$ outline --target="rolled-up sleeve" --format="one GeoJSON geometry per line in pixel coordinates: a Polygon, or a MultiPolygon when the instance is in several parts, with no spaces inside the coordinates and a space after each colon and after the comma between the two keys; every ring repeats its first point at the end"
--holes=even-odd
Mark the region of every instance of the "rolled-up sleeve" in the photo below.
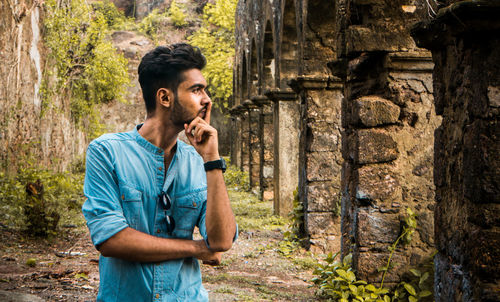
{"type": "Polygon", "coordinates": [[[128,226],[121,207],[119,190],[117,178],[114,171],[112,158],[107,150],[100,144],[94,142],[89,145],[87,150],[86,161],[86,172],[84,186],[84,194],[87,199],[82,207],[82,211],[88,226],[93,244],[97,247],[111,237],[128,226]]]}

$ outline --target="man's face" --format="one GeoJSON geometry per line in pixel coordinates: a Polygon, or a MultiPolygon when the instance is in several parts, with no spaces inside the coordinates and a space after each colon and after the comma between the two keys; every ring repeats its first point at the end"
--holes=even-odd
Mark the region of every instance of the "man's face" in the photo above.
{"type": "Polygon", "coordinates": [[[206,81],[199,69],[194,68],[184,71],[183,74],[184,81],[181,82],[177,88],[177,92],[174,97],[174,102],[172,112],[170,118],[174,125],[181,127],[185,124],[189,124],[198,116],[204,119],[206,114],[207,107],[212,102],[206,91],[206,81]]]}

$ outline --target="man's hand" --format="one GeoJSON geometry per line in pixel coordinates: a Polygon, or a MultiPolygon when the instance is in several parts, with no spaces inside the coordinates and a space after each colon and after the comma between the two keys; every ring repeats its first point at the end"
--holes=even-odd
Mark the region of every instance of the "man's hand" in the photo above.
{"type": "Polygon", "coordinates": [[[222,252],[214,252],[210,251],[203,240],[198,240],[200,241],[196,241],[199,245],[201,250],[200,254],[196,257],[197,259],[202,260],[202,263],[207,265],[216,266],[220,265],[222,256],[222,252]]]}
{"type": "Polygon", "coordinates": [[[197,152],[201,155],[205,162],[214,160],[218,160],[220,157],[218,151],[218,137],[217,130],[210,125],[210,119],[211,115],[212,103],[207,104],[207,110],[204,119],[200,117],[196,117],[190,124],[184,124],[185,132],[186,136],[197,152]]]}

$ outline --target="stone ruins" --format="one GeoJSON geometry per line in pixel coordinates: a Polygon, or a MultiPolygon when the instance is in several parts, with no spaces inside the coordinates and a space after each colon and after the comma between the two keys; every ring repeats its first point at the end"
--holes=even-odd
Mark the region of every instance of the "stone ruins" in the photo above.
{"type": "Polygon", "coordinates": [[[400,235],[401,221],[409,207],[417,214],[418,227],[409,246],[397,250],[393,257],[397,266],[384,280],[391,285],[397,283],[406,269],[422,262],[437,249],[435,260],[435,288],[437,301],[500,301],[500,155],[500,129],[498,125],[500,105],[500,5],[499,1],[349,0],[324,1],[318,0],[240,0],[236,14],[236,56],[234,68],[234,99],[230,113],[233,132],[231,142],[231,161],[249,174],[251,186],[264,199],[273,199],[275,214],[286,215],[292,210],[295,189],[305,212],[305,233],[312,251],[353,253],[353,264],[359,278],[378,283],[382,275],[377,269],[385,264],[389,255],[387,248],[400,235]]]}

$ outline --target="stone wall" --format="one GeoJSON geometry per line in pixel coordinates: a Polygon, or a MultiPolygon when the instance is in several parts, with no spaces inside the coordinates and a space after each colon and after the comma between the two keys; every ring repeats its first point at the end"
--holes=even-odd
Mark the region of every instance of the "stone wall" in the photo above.
{"type": "MultiPolygon", "coordinates": [[[[285,216],[291,209],[291,191],[298,185],[298,199],[305,209],[305,224],[310,246],[314,251],[339,251],[342,233],[344,254],[353,253],[354,265],[360,277],[375,282],[381,277],[377,270],[388,257],[387,248],[398,236],[406,207],[414,210],[418,216],[419,227],[410,246],[397,250],[395,258],[415,266],[429,255],[433,246],[434,185],[432,176],[433,132],[440,122],[433,109],[432,86],[432,62],[430,53],[418,48],[409,33],[410,24],[429,17],[426,1],[357,1],[283,0],[270,2],[240,1],[237,10],[235,82],[236,108],[244,99],[257,100],[263,94],[273,101],[274,154],[274,202],[275,212],[285,216]],[[342,198],[342,211],[339,211],[339,202],[342,198]]],[[[403,270],[388,277],[389,284],[397,282],[403,270]]],[[[246,152],[241,148],[242,159],[246,152]]],[[[249,175],[255,173],[247,168],[249,175]]]]}
{"type": "Polygon", "coordinates": [[[85,135],[73,125],[70,114],[68,101],[58,97],[52,100],[52,109],[42,110],[42,102],[40,96],[40,91],[42,80],[42,71],[46,68],[44,56],[46,52],[42,42],[42,10],[38,1],[25,1],[18,3],[2,0],[0,4],[0,13],[2,21],[0,28],[0,57],[3,62],[0,66],[0,73],[3,77],[3,83],[0,88],[0,169],[15,172],[18,165],[32,162],[59,170],[66,169],[72,162],[74,158],[83,154],[87,143],[85,135]]]}
{"type": "Polygon", "coordinates": [[[342,107],[343,132],[342,214],[343,254],[353,253],[353,265],[359,277],[370,282],[380,282],[382,275],[378,269],[384,266],[389,256],[387,247],[396,240],[400,233],[402,220],[408,207],[417,213],[419,227],[409,246],[399,247],[393,256],[396,266],[385,278],[385,283],[392,284],[398,283],[406,268],[417,265],[430,255],[433,247],[433,225],[434,189],[432,177],[433,132],[440,122],[434,113],[432,95],[432,64],[429,53],[417,48],[409,34],[409,25],[425,16],[424,4],[416,1],[410,6],[404,1],[387,2],[383,1],[352,2],[347,10],[339,11],[338,17],[344,20],[344,27],[339,29],[340,34],[339,61],[330,64],[334,72],[345,79],[344,99],[342,107]]]}
{"type": "Polygon", "coordinates": [[[436,130],[434,161],[434,173],[436,189],[435,238],[438,253],[435,259],[435,301],[500,301],[500,127],[499,123],[500,99],[500,5],[499,1],[460,1],[440,10],[435,20],[418,24],[414,31],[414,35],[419,44],[431,50],[435,64],[434,81],[436,111],[443,119],[442,125],[436,130]]]}

